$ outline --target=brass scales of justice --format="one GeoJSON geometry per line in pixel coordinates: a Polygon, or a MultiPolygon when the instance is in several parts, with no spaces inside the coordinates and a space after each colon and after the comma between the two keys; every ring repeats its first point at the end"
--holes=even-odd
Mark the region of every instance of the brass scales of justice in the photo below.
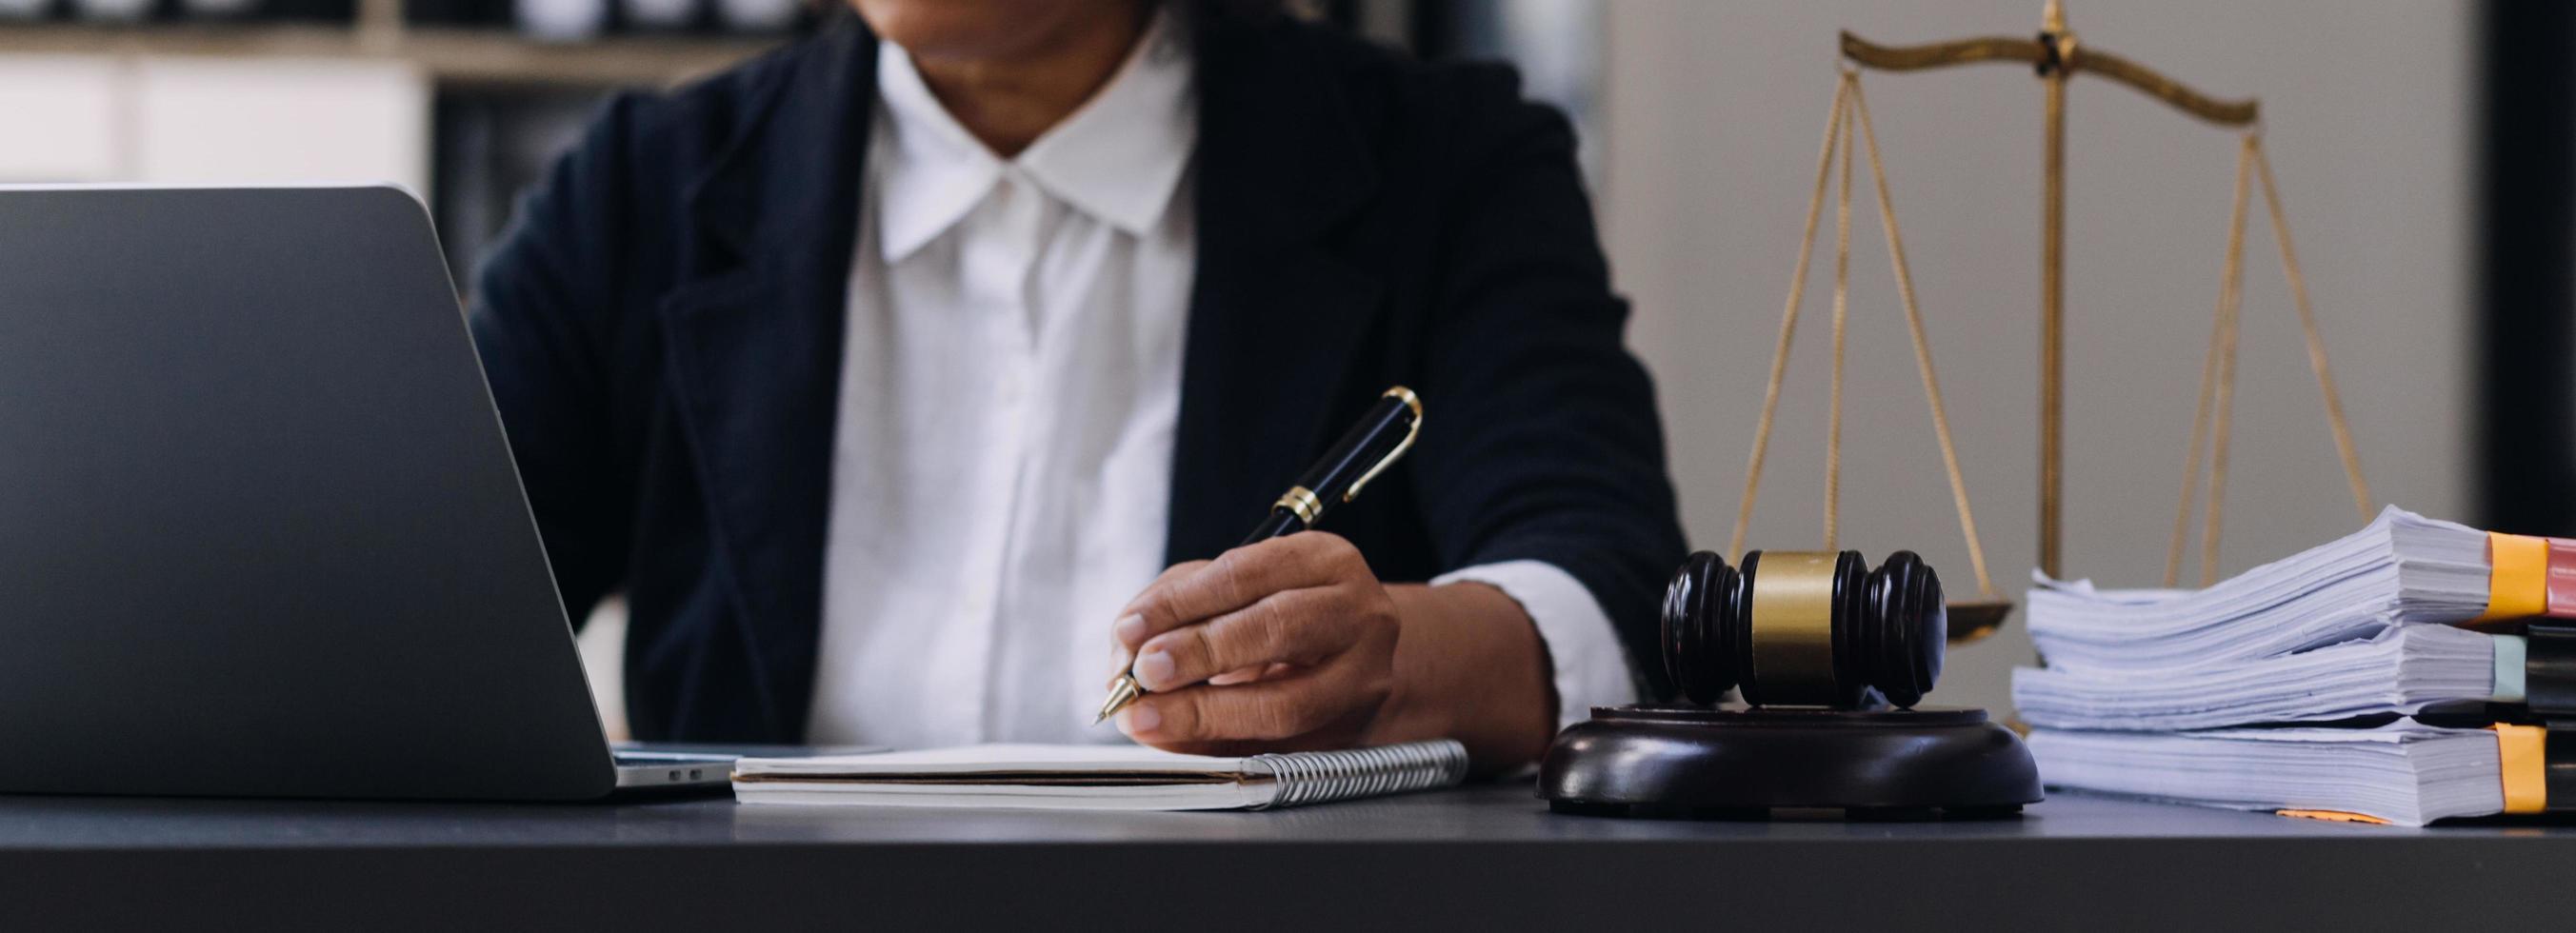
{"type": "Polygon", "coordinates": [[[2048,0],[2035,38],[1986,37],[1911,46],[1883,46],[1841,32],[1839,77],[1728,553],[1692,554],[1666,591],[1660,640],[1664,666],[1679,695],[1675,701],[1603,709],[1561,732],[1541,766],[1539,793],[1558,812],[1616,816],[1760,817],[1778,808],[1837,808],[1853,819],[2005,815],[2042,797],[2035,767],[2020,739],[1976,709],[1914,708],[1938,677],[1945,644],[1975,640],[1999,628],[2014,606],[1992,583],[1970,504],[1861,82],[1864,69],[1911,71],[1987,62],[2029,64],[2042,84],[2044,115],[2040,327],[2039,568],[2052,579],[2061,576],[2065,117],[2068,79],[2081,72],[2111,78],[2213,125],[2242,129],[2225,257],[2166,565],[2167,587],[2179,577],[2196,496],[2206,487],[2201,528],[2201,586],[2214,584],[2231,429],[2245,233],[2251,190],[2258,179],[2325,407],[2357,508],[2368,522],[2371,504],[2257,126],[2257,102],[2217,100],[2123,57],[2079,44],[2058,0],[2048,0]],[[1974,599],[1949,600],[1931,568],[1906,550],[1872,570],[1857,551],[1837,551],[1844,351],[1847,333],[1854,150],[1863,148],[1930,415],[1978,588],[1974,599]],[[1745,544],[1827,192],[1837,178],[1831,378],[1822,551],[1746,552],[1745,544]],[[1720,704],[1734,690],[1744,705],[1720,704]]]}
{"type": "Polygon", "coordinates": [[[1865,148],[1884,233],[1931,417],[1977,585],[1976,597],[1949,601],[1950,642],[1970,642],[2000,628],[2014,606],[1993,585],[1969,501],[1897,222],[1878,142],[1861,87],[1861,70],[1916,71],[1979,63],[2030,65],[2041,83],[2044,121],[2040,275],[2038,567],[2053,579],[2062,574],[2064,234],[2066,90],[2072,76],[2088,72],[2128,86],[2212,125],[2242,129],[2221,286],[2204,363],[2163,584],[2174,587],[2180,575],[2196,497],[2206,485],[2200,552],[2200,586],[2215,583],[2231,429],[2249,190],[2258,179],[2315,376],[2357,510],[2365,523],[2371,519],[2371,500],[2261,138],[2258,101],[2221,101],[2117,54],[2083,45],[2067,24],[2061,0],[2046,0],[2039,34],[2031,38],[1993,36],[1909,46],[1883,46],[1845,31],[1840,34],[1841,71],[1780,329],[1728,554],[1742,557],[1825,197],[1839,161],[1833,308],[1832,400],[1829,414],[1824,549],[1833,551],[1837,540],[1843,347],[1846,331],[1854,126],[1865,148]]]}

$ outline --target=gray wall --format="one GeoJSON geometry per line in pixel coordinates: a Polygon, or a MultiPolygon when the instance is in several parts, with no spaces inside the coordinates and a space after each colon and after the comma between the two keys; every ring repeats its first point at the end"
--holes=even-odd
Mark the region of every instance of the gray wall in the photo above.
{"type": "MultiPolygon", "coordinates": [[[[2266,140],[2367,471],[2379,500],[2454,518],[2467,506],[2474,5],[2376,0],[2077,2],[2069,11],[2077,35],[2223,96],[2259,95],[2267,117],[2266,140]]],[[[1838,27],[1887,43],[2037,31],[2038,0],[1756,3],[1630,1],[1607,4],[1601,207],[1618,284],[1638,305],[1631,339],[1658,376],[1689,533],[1698,547],[1725,547],[1834,81],[1838,27]]],[[[2158,583],[2221,263],[2237,139],[2100,79],[2079,77],[2069,93],[2067,570],[2112,586],[2158,583]]],[[[1970,488],[1999,585],[2018,595],[2034,562],[2039,91],[2025,67],[1988,65],[1865,79],[1970,488]]],[[[1842,540],[1876,559],[1901,546],[1924,552],[1955,592],[1972,588],[1862,164],[1856,193],[1842,540]]],[[[2224,571],[2233,573],[2357,527],[2258,197],[2251,223],[2224,571]]],[[[1819,543],[1832,221],[1829,206],[1750,546],[1806,549],[1819,543]]],[[[2008,635],[1954,652],[1938,700],[2004,706],[2007,670],[2031,657],[2018,614],[2008,635]]]]}

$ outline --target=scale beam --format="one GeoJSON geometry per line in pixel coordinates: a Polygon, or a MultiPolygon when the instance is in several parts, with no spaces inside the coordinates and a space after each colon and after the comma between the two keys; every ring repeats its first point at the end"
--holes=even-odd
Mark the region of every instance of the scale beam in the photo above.
{"type": "Polygon", "coordinates": [[[2093,73],[2128,86],[2205,121],[2222,126],[2244,126],[2259,119],[2257,101],[2223,101],[2204,94],[2151,69],[2111,53],[2082,47],[2066,21],[2061,0],[2046,0],[2041,28],[2033,38],[1992,36],[1908,46],[1880,46],[1845,31],[1840,33],[1841,56],[1863,67],[1895,71],[1909,71],[1987,62],[2021,63],[2032,66],[2043,88],[2043,164],[2039,387],[2040,416],[2037,563],[2044,574],[2062,579],[2061,552],[2063,470],[2065,89],[2069,78],[2079,72],[2093,73]]]}
{"type": "Polygon", "coordinates": [[[1880,46],[1846,31],[1840,33],[1841,55],[1858,65],[1879,70],[1908,71],[1984,62],[2021,63],[2046,72],[2062,67],[2068,72],[2096,74],[2128,86],[2210,123],[2227,126],[2247,126],[2260,118],[2258,100],[2227,101],[2211,97],[2147,67],[2110,52],[2066,44],[2068,54],[2061,59],[2051,54],[2056,43],[2037,38],[1985,37],[1910,46],[1880,46]]]}

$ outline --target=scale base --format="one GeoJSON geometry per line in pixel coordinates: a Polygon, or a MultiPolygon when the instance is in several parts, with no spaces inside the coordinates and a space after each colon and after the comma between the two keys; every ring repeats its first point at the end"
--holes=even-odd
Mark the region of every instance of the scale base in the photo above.
{"type": "Polygon", "coordinates": [[[1709,708],[1678,706],[1595,708],[1592,719],[1562,731],[1543,762],[1537,792],[1558,813],[1630,817],[1702,819],[1767,819],[1775,809],[1836,809],[1852,820],[2008,817],[2043,797],[2035,764],[2019,737],[1989,720],[1983,709],[1849,710],[1785,708],[1709,708]]]}

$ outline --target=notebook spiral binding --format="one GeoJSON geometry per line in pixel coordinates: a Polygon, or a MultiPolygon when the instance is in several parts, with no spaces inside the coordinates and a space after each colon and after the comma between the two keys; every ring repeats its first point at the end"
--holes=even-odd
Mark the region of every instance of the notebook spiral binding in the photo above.
{"type": "Polygon", "coordinates": [[[1251,809],[1272,809],[1453,786],[1463,781],[1469,760],[1462,744],[1445,739],[1350,750],[1260,754],[1247,759],[1247,768],[1274,775],[1280,790],[1274,800],[1251,809]]]}

